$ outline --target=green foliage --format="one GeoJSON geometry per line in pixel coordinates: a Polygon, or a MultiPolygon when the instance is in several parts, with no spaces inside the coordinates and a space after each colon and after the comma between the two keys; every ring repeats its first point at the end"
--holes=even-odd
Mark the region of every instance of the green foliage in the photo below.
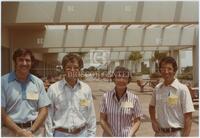
{"type": "Polygon", "coordinates": [[[186,66],[182,72],[183,73],[188,73],[192,74],[193,68],[192,66],[187,66],[187,68],[186,66]]]}
{"type": "Polygon", "coordinates": [[[131,52],[131,53],[129,57],[129,60],[136,61],[137,61],[143,58],[143,55],[138,51],[135,51],[131,52]]]}
{"type": "Polygon", "coordinates": [[[167,54],[166,52],[159,52],[157,49],[154,53],[154,56],[152,57],[151,58],[152,61],[160,60],[168,55],[167,54]]]}
{"type": "Polygon", "coordinates": [[[153,72],[155,73],[150,74],[150,78],[160,78],[161,76],[162,75],[158,72],[153,72]]]}
{"type": "Polygon", "coordinates": [[[141,65],[141,70],[142,74],[149,74],[150,72],[149,66],[148,68],[146,65],[146,63],[145,65],[143,61],[141,65]]]}
{"type": "Polygon", "coordinates": [[[193,80],[193,75],[189,74],[181,74],[177,76],[178,79],[183,80],[193,80]]]}
{"type": "Polygon", "coordinates": [[[132,73],[132,76],[142,76],[142,73],[140,72],[136,72],[138,73],[132,73]]]}
{"type": "Polygon", "coordinates": [[[75,53],[81,55],[79,56],[83,57],[89,52],[75,52],[75,53]]]}
{"type": "Polygon", "coordinates": [[[88,71],[97,71],[97,68],[93,66],[90,66],[88,69],[88,71]]]}
{"type": "Polygon", "coordinates": [[[193,78],[193,67],[192,66],[189,66],[185,67],[182,71],[182,73],[177,76],[179,80],[180,79],[187,80],[192,80],[193,78]]]}

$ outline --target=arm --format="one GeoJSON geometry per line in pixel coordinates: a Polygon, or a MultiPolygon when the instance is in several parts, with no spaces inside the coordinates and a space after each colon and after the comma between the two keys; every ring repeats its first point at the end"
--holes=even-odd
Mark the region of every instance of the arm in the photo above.
{"type": "Polygon", "coordinates": [[[101,126],[106,133],[111,137],[113,136],[112,131],[107,121],[107,114],[106,113],[102,113],[101,111],[100,116],[100,122],[101,126]]]}
{"type": "Polygon", "coordinates": [[[53,100],[54,102],[53,98],[54,100],[53,91],[51,91],[51,88],[49,88],[47,94],[50,100],[51,100],[51,104],[48,108],[48,113],[47,117],[45,121],[45,136],[48,137],[53,137],[53,131],[54,133],[53,125],[54,111],[55,113],[54,108],[54,104],[53,100]]]}
{"type": "Polygon", "coordinates": [[[88,120],[87,118],[88,126],[88,137],[95,137],[96,135],[96,118],[94,106],[92,98],[92,97],[91,95],[91,100],[90,109],[88,115],[88,120]]]}
{"type": "Polygon", "coordinates": [[[32,137],[33,136],[31,132],[21,128],[17,126],[15,122],[9,117],[5,111],[4,107],[3,109],[2,107],[1,110],[2,121],[4,125],[5,126],[11,130],[15,133],[20,136],[27,137],[32,137]]]}
{"type": "Polygon", "coordinates": [[[188,112],[190,113],[185,113],[184,116],[184,124],[183,135],[184,137],[189,136],[191,130],[192,122],[192,112],[188,112]]]}
{"type": "Polygon", "coordinates": [[[132,137],[136,135],[135,134],[138,130],[140,126],[141,123],[140,118],[140,117],[136,118],[135,118],[133,122],[132,127],[128,135],[128,137],[132,137]]]}
{"type": "Polygon", "coordinates": [[[152,123],[152,127],[155,132],[159,132],[159,125],[156,119],[155,114],[156,110],[155,112],[155,106],[149,105],[149,112],[152,123]]]}
{"type": "Polygon", "coordinates": [[[47,107],[43,107],[39,109],[38,117],[36,119],[30,130],[33,134],[35,131],[37,131],[37,130],[43,123],[47,116],[48,112],[48,108],[47,107]]]}
{"type": "Polygon", "coordinates": [[[181,97],[181,102],[184,115],[184,125],[183,132],[183,136],[189,136],[191,130],[192,120],[192,112],[196,111],[194,109],[194,108],[191,96],[189,91],[186,85],[185,88],[183,90],[181,97]]]}

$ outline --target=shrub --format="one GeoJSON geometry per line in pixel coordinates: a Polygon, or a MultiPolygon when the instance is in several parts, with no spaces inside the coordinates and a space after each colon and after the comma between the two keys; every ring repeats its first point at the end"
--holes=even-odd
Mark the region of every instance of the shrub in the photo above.
{"type": "Polygon", "coordinates": [[[150,74],[150,78],[160,78],[161,76],[162,75],[158,72],[153,72],[155,73],[150,74]]]}

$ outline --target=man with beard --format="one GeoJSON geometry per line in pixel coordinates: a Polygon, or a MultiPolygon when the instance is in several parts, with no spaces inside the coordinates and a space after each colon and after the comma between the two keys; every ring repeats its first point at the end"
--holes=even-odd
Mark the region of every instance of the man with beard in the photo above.
{"type": "Polygon", "coordinates": [[[64,56],[62,62],[63,69],[65,73],[65,78],[51,85],[48,90],[48,95],[52,103],[49,108],[48,117],[45,124],[46,132],[46,136],[53,137],[94,137],[96,133],[96,120],[95,113],[92,96],[91,89],[87,84],[79,80],[80,71],[83,66],[83,61],[81,57],[77,54],[73,53],[69,53],[69,54],[64,56]]]}
{"type": "Polygon", "coordinates": [[[20,136],[25,137],[40,136],[40,137],[44,136],[44,127],[42,128],[43,123],[47,115],[48,111],[47,107],[51,102],[46,94],[44,86],[42,80],[35,76],[30,73],[30,70],[33,63],[34,57],[31,51],[24,49],[17,49],[14,53],[13,58],[15,69],[14,71],[3,76],[1,80],[2,81],[1,88],[1,114],[3,127],[2,128],[2,136],[12,137],[16,136],[18,137],[20,136]]]}

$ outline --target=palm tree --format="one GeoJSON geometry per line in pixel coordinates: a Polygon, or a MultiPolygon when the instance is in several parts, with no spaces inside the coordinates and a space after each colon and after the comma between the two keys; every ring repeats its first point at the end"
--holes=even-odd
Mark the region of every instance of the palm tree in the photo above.
{"type": "Polygon", "coordinates": [[[131,52],[131,53],[129,57],[129,60],[132,60],[135,64],[135,68],[136,66],[135,70],[136,74],[137,72],[137,66],[139,62],[143,57],[143,55],[139,52],[141,51],[135,51],[131,52]]]}
{"type": "Polygon", "coordinates": [[[151,57],[151,61],[155,62],[155,72],[159,72],[159,65],[158,65],[160,60],[168,55],[167,54],[166,52],[159,52],[157,49],[154,53],[154,56],[151,57]]]}

